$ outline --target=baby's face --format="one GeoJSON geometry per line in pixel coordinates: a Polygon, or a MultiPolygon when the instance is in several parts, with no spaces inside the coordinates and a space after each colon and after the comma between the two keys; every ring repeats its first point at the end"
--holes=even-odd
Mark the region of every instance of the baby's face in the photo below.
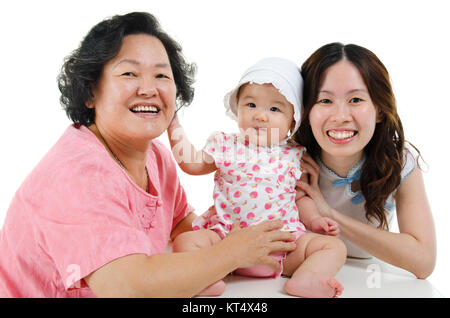
{"type": "Polygon", "coordinates": [[[289,130],[294,127],[294,122],[293,118],[294,112],[292,104],[271,84],[263,84],[247,83],[241,87],[237,103],[238,119],[238,125],[244,135],[252,144],[262,146],[269,146],[278,143],[288,135],[289,130]]]}

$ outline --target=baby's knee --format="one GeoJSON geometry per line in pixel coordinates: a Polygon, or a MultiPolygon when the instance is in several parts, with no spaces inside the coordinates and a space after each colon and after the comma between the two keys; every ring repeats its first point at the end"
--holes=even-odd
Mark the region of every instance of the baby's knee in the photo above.
{"type": "Polygon", "coordinates": [[[336,237],[332,236],[326,236],[328,243],[328,244],[330,247],[341,255],[344,255],[345,258],[347,254],[347,249],[345,243],[340,239],[336,237]]]}
{"type": "Polygon", "coordinates": [[[336,237],[311,233],[311,237],[310,240],[306,241],[306,247],[305,245],[307,256],[317,250],[332,250],[337,254],[346,257],[347,253],[346,247],[342,240],[336,237]]]}
{"type": "Polygon", "coordinates": [[[192,231],[184,232],[178,235],[173,242],[172,247],[174,252],[181,252],[192,251],[196,250],[213,245],[215,242],[211,239],[211,235],[208,230],[199,230],[197,231],[192,231]]]}
{"type": "Polygon", "coordinates": [[[172,247],[173,252],[180,252],[187,251],[190,244],[191,246],[192,242],[191,238],[192,238],[190,234],[188,234],[192,232],[185,232],[180,234],[173,240],[172,247]]]}

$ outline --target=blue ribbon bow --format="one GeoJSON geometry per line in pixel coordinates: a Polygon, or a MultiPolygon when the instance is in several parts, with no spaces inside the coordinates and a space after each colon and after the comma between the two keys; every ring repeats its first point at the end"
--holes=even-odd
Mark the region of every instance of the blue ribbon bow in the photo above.
{"type": "MultiPolygon", "coordinates": [[[[359,180],[362,172],[362,170],[358,170],[353,176],[345,178],[341,178],[333,182],[333,187],[339,187],[347,185],[351,185],[353,181],[359,180]]],[[[358,194],[351,199],[352,204],[358,204],[364,201],[364,197],[360,191],[358,194]]]]}
{"type": "Polygon", "coordinates": [[[352,182],[360,179],[361,173],[363,171],[359,170],[352,176],[347,178],[341,178],[333,182],[333,186],[335,187],[339,187],[347,185],[351,185],[352,182]]]}

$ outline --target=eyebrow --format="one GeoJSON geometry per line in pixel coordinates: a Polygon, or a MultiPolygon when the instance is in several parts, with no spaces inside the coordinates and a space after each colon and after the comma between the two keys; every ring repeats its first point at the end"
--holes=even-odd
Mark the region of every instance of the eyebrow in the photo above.
{"type": "MultiPolygon", "coordinates": [[[[365,89],[360,88],[358,89],[353,89],[347,92],[346,94],[349,94],[357,92],[362,92],[368,94],[368,91],[365,89]]],[[[333,92],[326,90],[320,90],[319,93],[327,93],[333,95],[333,92]]]]}
{"type": "MultiPolygon", "coordinates": [[[[274,104],[283,106],[284,107],[289,107],[282,101],[284,100],[274,99],[269,101],[274,104]]],[[[256,98],[252,95],[244,95],[243,97],[239,97],[240,100],[254,99],[256,98]]]]}
{"type": "MultiPolygon", "coordinates": [[[[133,59],[124,59],[120,61],[113,67],[115,68],[119,66],[120,64],[125,63],[129,63],[134,65],[138,65],[142,64],[138,61],[133,59]]],[[[169,64],[167,63],[158,63],[154,65],[154,67],[159,68],[168,68],[169,66],[169,64]]]]}

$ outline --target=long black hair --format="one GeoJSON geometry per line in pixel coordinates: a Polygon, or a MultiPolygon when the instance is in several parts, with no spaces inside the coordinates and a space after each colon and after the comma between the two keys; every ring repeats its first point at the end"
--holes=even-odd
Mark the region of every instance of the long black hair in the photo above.
{"type": "MultiPolygon", "coordinates": [[[[404,164],[403,157],[405,140],[402,123],[397,112],[396,102],[387,69],[374,53],[363,47],[352,44],[336,43],[326,44],[314,52],[302,65],[302,75],[304,79],[303,106],[302,120],[299,129],[294,136],[295,140],[307,148],[313,158],[319,158],[322,150],[314,137],[309,120],[309,115],[312,109],[316,105],[320,87],[322,83],[327,69],[336,63],[344,59],[352,63],[359,71],[366,85],[372,100],[378,112],[380,120],[376,125],[374,135],[363,151],[367,154],[367,159],[363,165],[359,185],[365,200],[366,218],[369,220],[373,218],[378,221],[380,228],[388,228],[385,205],[387,199],[401,183],[401,172],[404,164]]],[[[409,143],[416,151],[421,154],[413,145],[409,143]]]]}

